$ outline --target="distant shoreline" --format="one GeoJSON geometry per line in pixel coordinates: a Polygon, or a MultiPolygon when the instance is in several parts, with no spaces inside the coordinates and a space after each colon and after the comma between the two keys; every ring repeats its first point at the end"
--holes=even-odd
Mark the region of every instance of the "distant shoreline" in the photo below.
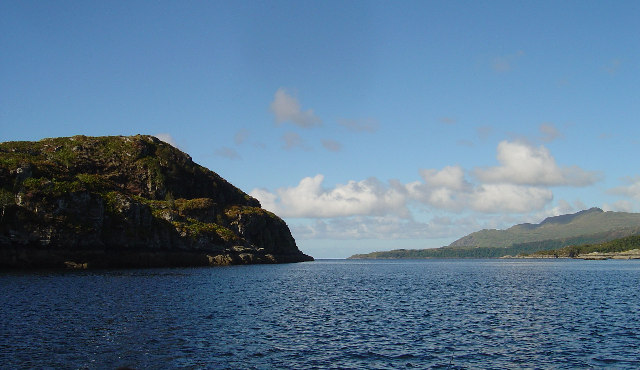
{"type": "Polygon", "coordinates": [[[591,260],[599,260],[616,259],[621,260],[640,259],[640,249],[635,249],[621,252],[593,252],[584,254],[580,254],[574,257],[553,255],[549,254],[541,255],[513,256],[504,256],[500,258],[506,259],[510,258],[517,259],[554,259],[559,258],[591,260]]]}

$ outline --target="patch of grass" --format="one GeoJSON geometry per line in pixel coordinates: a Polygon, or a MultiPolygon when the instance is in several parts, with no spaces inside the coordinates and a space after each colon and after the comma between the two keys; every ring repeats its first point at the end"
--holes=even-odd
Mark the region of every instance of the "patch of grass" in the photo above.
{"type": "Polygon", "coordinates": [[[239,215],[257,215],[273,217],[278,217],[274,214],[259,207],[241,206],[232,206],[225,209],[225,214],[228,218],[233,219],[237,219],[239,215]]]}
{"type": "Polygon", "coordinates": [[[216,235],[226,242],[237,241],[239,238],[233,231],[223,226],[213,223],[207,223],[196,220],[192,218],[188,218],[186,222],[174,221],[173,225],[180,231],[186,232],[189,237],[196,239],[202,236],[211,235],[216,235]]]}

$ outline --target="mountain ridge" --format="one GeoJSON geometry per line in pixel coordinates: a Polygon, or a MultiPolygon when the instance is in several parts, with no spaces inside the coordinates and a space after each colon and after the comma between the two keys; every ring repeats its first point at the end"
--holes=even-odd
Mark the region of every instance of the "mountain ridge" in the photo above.
{"type": "Polygon", "coordinates": [[[532,253],[543,250],[557,249],[572,245],[601,243],[629,236],[640,234],[640,214],[636,213],[616,212],[607,212],[596,207],[570,214],[549,217],[537,224],[518,224],[504,230],[481,230],[467,235],[446,246],[440,248],[405,250],[394,250],[355,255],[349,258],[496,258],[505,256],[532,253]]]}
{"type": "Polygon", "coordinates": [[[507,247],[521,243],[526,243],[565,238],[610,231],[616,229],[640,227],[640,214],[621,212],[606,212],[599,208],[594,207],[589,209],[570,214],[549,217],[537,224],[521,224],[515,225],[505,230],[485,229],[467,235],[451,243],[449,247],[507,247]]]}

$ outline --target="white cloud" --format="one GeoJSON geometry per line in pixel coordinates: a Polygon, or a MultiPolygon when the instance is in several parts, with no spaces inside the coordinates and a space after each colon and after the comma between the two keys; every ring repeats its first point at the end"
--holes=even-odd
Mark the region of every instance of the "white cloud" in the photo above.
{"type": "Polygon", "coordinates": [[[276,123],[291,122],[300,127],[311,127],[321,125],[321,121],[314,113],[312,109],[302,111],[300,104],[297,99],[297,98],[291,95],[283,88],[279,88],[274,95],[274,99],[270,105],[270,109],[275,114],[276,123]]]}
{"type": "Polygon", "coordinates": [[[470,198],[470,204],[473,209],[480,212],[489,213],[507,212],[518,213],[524,213],[541,209],[553,199],[553,193],[548,189],[508,184],[486,184],[478,187],[473,193],[470,198]]]}
{"type": "MultiPolygon", "coordinates": [[[[303,178],[297,186],[273,190],[255,189],[251,193],[266,208],[283,217],[299,219],[291,226],[297,237],[310,238],[373,238],[377,239],[447,237],[464,234],[461,227],[456,227],[461,218],[452,221],[446,217],[434,218],[427,223],[415,220],[414,215],[457,213],[478,221],[473,223],[471,232],[477,230],[481,224],[485,227],[503,226],[508,222],[521,221],[523,217],[535,218],[567,213],[585,206],[577,201],[573,204],[560,200],[554,208],[548,208],[555,196],[549,186],[583,186],[596,177],[592,174],[574,167],[560,168],[545,147],[535,148],[523,143],[501,142],[498,148],[498,158],[501,166],[490,168],[465,170],[460,166],[448,166],[441,169],[424,169],[420,171],[421,180],[405,183],[397,181],[382,182],[375,178],[359,181],[351,181],[328,188],[323,187],[324,177],[320,175],[303,178]],[[475,181],[468,181],[468,173],[476,173],[475,181]]],[[[640,178],[629,182],[629,186],[615,191],[640,196],[640,178]]]]}
{"type": "Polygon", "coordinates": [[[408,183],[406,187],[409,197],[412,199],[436,208],[452,211],[459,211],[468,205],[468,198],[472,191],[472,185],[465,180],[464,175],[464,170],[458,166],[448,166],[439,171],[432,169],[424,169],[420,171],[422,177],[424,182],[419,181],[408,183]]]}
{"type": "Polygon", "coordinates": [[[283,217],[307,218],[340,217],[359,215],[384,215],[393,214],[408,217],[408,212],[406,205],[404,190],[395,186],[387,186],[375,178],[359,181],[350,181],[346,184],[340,184],[332,189],[323,189],[322,184],[325,176],[319,174],[314,177],[303,178],[296,187],[280,188],[274,193],[263,190],[254,190],[250,194],[262,202],[263,207],[283,217]]]}
{"type": "Polygon", "coordinates": [[[427,184],[433,187],[444,187],[455,190],[460,190],[468,188],[471,185],[465,180],[464,171],[460,166],[448,166],[439,171],[432,169],[424,169],[420,171],[422,177],[427,184]]]}
{"type": "Polygon", "coordinates": [[[458,166],[444,168],[440,171],[434,170],[421,170],[424,182],[413,182],[406,185],[409,197],[431,207],[442,210],[459,212],[465,210],[487,213],[509,212],[514,213],[524,213],[540,209],[553,199],[551,190],[535,187],[510,184],[484,184],[474,185],[466,181],[463,169],[458,166]]]}
{"type": "Polygon", "coordinates": [[[585,171],[576,166],[566,167],[559,167],[548,149],[542,146],[536,148],[530,145],[520,142],[503,141],[498,146],[497,158],[501,165],[496,167],[475,169],[475,175],[484,183],[502,183],[538,186],[559,186],[563,185],[574,186],[584,186],[593,184],[598,180],[598,176],[592,172],[585,171]]]}

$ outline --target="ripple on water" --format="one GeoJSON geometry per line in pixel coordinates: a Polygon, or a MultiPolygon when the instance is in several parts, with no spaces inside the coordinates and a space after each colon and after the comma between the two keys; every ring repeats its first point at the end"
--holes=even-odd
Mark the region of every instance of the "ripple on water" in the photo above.
{"type": "Polygon", "coordinates": [[[23,273],[3,273],[0,277],[0,362],[4,367],[27,368],[115,368],[122,365],[137,368],[369,368],[427,367],[436,368],[609,367],[640,368],[640,325],[637,314],[640,309],[640,263],[633,261],[537,261],[458,260],[454,261],[320,261],[311,263],[205,269],[176,269],[23,273]]]}

